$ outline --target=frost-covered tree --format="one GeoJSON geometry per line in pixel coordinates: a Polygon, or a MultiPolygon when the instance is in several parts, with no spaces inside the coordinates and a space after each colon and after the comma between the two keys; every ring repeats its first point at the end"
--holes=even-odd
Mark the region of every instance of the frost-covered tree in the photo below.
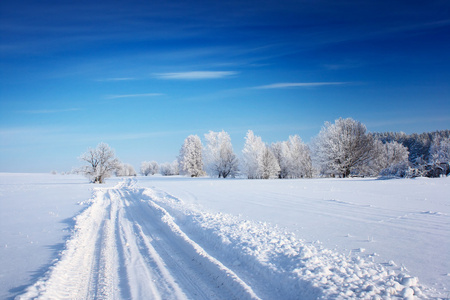
{"type": "Polygon", "coordinates": [[[366,133],[366,127],[361,123],[350,118],[344,119],[338,118],[333,125],[327,121],[313,142],[315,161],[318,165],[322,174],[344,177],[348,177],[352,171],[356,171],[368,164],[372,157],[374,140],[372,135],[366,133]]]}
{"type": "Polygon", "coordinates": [[[289,150],[287,144],[287,142],[283,141],[285,142],[279,142],[273,143],[270,147],[271,150],[277,160],[278,163],[280,168],[279,177],[280,178],[289,178],[290,167],[290,163],[289,150]]]}
{"type": "Polygon", "coordinates": [[[120,164],[120,162],[115,156],[114,150],[109,147],[106,143],[101,143],[94,149],[89,147],[88,151],[80,156],[79,159],[87,163],[87,165],[81,168],[80,172],[86,176],[94,183],[103,183],[105,178],[110,177],[113,172],[116,171],[120,164]]]}
{"type": "Polygon", "coordinates": [[[151,161],[150,163],[151,169],[151,173],[149,174],[153,175],[158,173],[159,171],[159,164],[155,161],[151,161]]]}
{"type": "Polygon", "coordinates": [[[264,143],[262,142],[261,137],[254,135],[253,131],[249,130],[245,138],[245,142],[244,147],[242,151],[242,165],[243,163],[242,169],[249,179],[257,179],[261,178],[261,161],[266,147],[264,143]]]}
{"type": "Polygon", "coordinates": [[[443,138],[439,137],[434,140],[430,148],[429,160],[429,164],[430,168],[429,176],[434,177],[438,177],[442,175],[450,175],[450,138],[443,138]]]}
{"type": "Polygon", "coordinates": [[[299,136],[295,135],[289,137],[289,141],[286,142],[288,151],[287,155],[289,175],[290,178],[301,178],[305,177],[308,178],[312,177],[313,170],[311,157],[309,147],[303,142],[299,136]]]}
{"type": "Polygon", "coordinates": [[[383,141],[384,143],[387,142],[395,141],[399,143],[408,148],[409,154],[409,161],[415,166],[420,167],[423,165],[418,165],[416,162],[429,161],[430,149],[435,140],[442,138],[450,138],[450,130],[439,130],[441,131],[430,132],[426,132],[419,134],[415,133],[408,135],[402,132],[394,132],[374,133],[375,138],[383,141]]]}
{"type": "Polygon", "coordinates": [[[400,165],[404,166],[408,161],[409,153],[406,147],[399,143],[394,141],[384,143],[379,140],[375,140],[373,150],[372,159],[368,165],[365,174],[374,176],[379,175],[382,170],[390,168],[396,165],[400,165]]]}
{"type": "Polygon", "coordinates": [[[258,178],[267,179],[274,178],[278,178],[279,176],[280,168],[278,162],[276,158],[272,152],[269,147],[265,146],[259,161],[260,161],[259,168],[259,173],[258,178]]]}
{"type": "Polygon", "coordinates": [[[120,177],[129,176],[135,176],[137,175],[133,166],[129,164],[125,163],[123,163],[118,166],[116,170],[116,176],[120,177]]]}
{"type": "Polygon", "coordinates": [[[186,138],[182,147],[180,150],[180,154],[178,158],[178,162],[180,174],[187,175],[194,177],[204,176],[203,166],[202,151],[202,144],[200,138],[196,135],[191,135],[186,138]]]}
{"type": "Polygon", "coordinates": [[[140,171],[143,176],[153,175],[159,172],[159,166],[157,162],[155,161],[147,162],[149,161],[145,161],[141,163],[141,166],[140,171]]]}
{"type": "Polygon", "coordinates": [[[271,150],[277,159],[280,169],[279,178],[301,178],[305,177],[310,178],[313,172],[311,157],[309,147],[305,144],[303,142],[299,136],[295,135],[296,136],[290,136],[288,141],[274,143],[271,147],[271,150]]]}
{"type": "Polygon", "coordinates": [[[179,174],[178,161],[175,160],[174,162],[170,163],[164,163],[160,165],[160,174],[164,176],[180,175],[179,174]]]}
{"type": "Polygon", "coordinates": [[[151,169],[152,171],[150,163],[151,162],[145,161],[141,163],[140,169],[140,173],[145,176],[149,176],[147,175],[151,174],[151,169]]]}
{"type": "Polygon", "coordinates": [[[218,132],[211,131],[205,135],[206,144],[204,148],[203,155],[205,164],[205,168],[208,174],[212,176],[216,176],[225,178],[229,176],[231,177],[235,177],[239,170],[239,162],[233,150],[229,134],[224,131],[218,132]]]}
{"type": "Polygon", "coordinates": [[[253,131],[249,130],[246,135],[244,148],[242,151],[242,162],[243,164],[242,169],[249,179],[266,179],[279,177],[280,167],[276,157],[272,151],[262,141],[260,137],[254,135],[253,131]]]}

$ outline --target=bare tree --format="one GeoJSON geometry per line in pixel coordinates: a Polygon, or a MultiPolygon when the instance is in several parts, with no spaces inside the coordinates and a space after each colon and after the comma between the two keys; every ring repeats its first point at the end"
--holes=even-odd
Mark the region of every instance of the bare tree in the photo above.
{"type": "Polygon", "coordinates": [[[91,182],[100,184],[103,183],[105,178],[110,177],[113,172],[120,166],[120,162],[115,156],[114,150],[109,147],[106,143],[99,143],[96,149],[89,148],[87,152],[81,155],[79,159],[87,163],[87,166],[82,167],[81,172],[91,180],[91,182]]]}

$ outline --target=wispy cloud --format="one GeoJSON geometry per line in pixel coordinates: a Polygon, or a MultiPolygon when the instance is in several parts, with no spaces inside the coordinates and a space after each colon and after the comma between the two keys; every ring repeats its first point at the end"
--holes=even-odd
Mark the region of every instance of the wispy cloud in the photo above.
{"type": "Polygon", "coordinates": [[[162,96],[165,94],[159,93],[145,93],[143,94],[134,94],[116,95],[110,95],[106,96],[106,99],[112,99],[129,98],[146,97],[153,97],[162,96]]]}
{"type": "Polygon", "coordinates": [[[296,82],[292,83],[277,83],[266,85],[253,87],[253,89],[278,89],[283,88],[302,87],[315,87],[322,86],[337,85],[341,85],[350,84],[350,82],[296,82]]]}
{"type": "Polygon", "coordinates": [[[66,109],[47,109],[31,110],[27,110],[19,111],[19,113],[34,114],[53,114],[67,112],[79,111],[82,109],[76,108],[70,108],[66,109]]]}
{"type": "Polygon", "coordinates": [[[190,71],[188,72],[166,73],[160,73],[154,74],[154,76],[161,79],[184,80],[192,80],[211,79],[215,79],[227,77],[232,76],[237,74],[237,72],[231,71],[190,71]]]}
{"type": "Polygon", "coordinates": [[[128,81],[137,80],[136,78],[128,77],[119,77],[117,78],[109,78],[97,79],[94,81],[103,82],[109,82],[124,81],[128,81]]]}

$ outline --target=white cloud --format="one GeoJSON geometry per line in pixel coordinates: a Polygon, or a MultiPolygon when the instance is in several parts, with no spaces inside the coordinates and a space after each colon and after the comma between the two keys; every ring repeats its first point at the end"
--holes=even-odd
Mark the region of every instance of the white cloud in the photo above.
{"type": "Polygon", "coordinates": [[[110,95],[105,97],[108,99],[114,99],[125,98],[142,97],[151,97],[162,96],[165,94],[159,93],[146,93],[144,94],[134,94],[116,95],[110,95]]]}
{"type": "Polygon", "coordinates": [[[123,81],[128,81],[137,80],[136,78],[126,77],[120,77],[116,78],[107,78],[94,80],[97,81],[102,82],[106,82],[123,81]]]}
{"type": "Polygon", "coordinates": [[[230,71],[191,71],[189,72],[166,73],[160,73],[154,74],[157,78],[164,79],[172,79],[189,80],[212,79],[222,78],[234,75],[238,74],[236,73],[238,72],[230,71]]]}
{"type": "Polygon", "coordinates": [[[254,87],[252,88],[257,89],[277,89],[282,88],[301,87],[316,87],[321,86],[336,85],[340,85],[349,84],[349,82],[298,82],[296,83],[277,83],[266,85],[254,87]]]}
{"type": "Polygon", "coordinates": [[[50,114],[66,112],[80,111],[82,109],[76,108],[70,108],[66,109],[47,109],[33,110],[29,110],[19,111],[20,113],[35,114],[50,114]]]}

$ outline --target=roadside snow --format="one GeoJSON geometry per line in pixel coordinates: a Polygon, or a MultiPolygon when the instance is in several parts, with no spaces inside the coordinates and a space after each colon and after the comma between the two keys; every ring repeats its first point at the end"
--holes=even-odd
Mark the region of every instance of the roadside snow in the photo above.
{"type": "Polygon", "coordinates": [[[418,298],[426,297],[422,292],[424,288],[418,283],[418,279],[404,272],[399,272],[392,266],[386,266],[373,262],[372,255],[360,255],[364,251],[360,249],[358,255],[343,255],[325,248],[318,243],[309,243],[296,238],[294,234],[282,230],[265,223],[242,220],[237,217],[221,213],[216,214],[204,212],[194,209],[186,209],[186,205],[180,200],[163,192],[156,193],[151,190],[147,190],[143,193],[164,207],[180,220],[180,227],[190,234],[201,246],[231,268],[255,289],[256,293],[267,299],[360,299],[364,298],[373,299],[384,297],[401,297],[414,296],[418,298]]]}
{"type": "Polygon", "coordinates": [[[278,226],[280,230],[295,234],[297,238],[319,245],[350,257],[360,257],[367,261],[373,261],[387,267],[391,266],[399,273],[405,272],[419,278],[421,283],[431,287],[435,291],[428,291],[430,296],[448,297],[450,290],[450,197],[450,178],[430,179],[426,178],[387,180],[363,179],[316,179],[294,180],[225,180],[204,178],[194,179],[178,177],[172,178],[153,176],[138,179],[140,185],[162,190],[181,200],[187,205],[196,209],[214,214],[221,213],[239,216],[239,220],[267,223],[278,226]]]}
{"type": "Polygon", "coordinates": [[[65,241],[70,234],[74,223],[72,217],[85,207],[77,204],[90,198],[92,191],[92,187],[84,177],[69,175],[65,176],[46,174],[12,174],[0,173],[0,299],[8,299],[20,292],[27,286],[35,282],[48,268],[58,256],[59,251],[63,249],[65,241]]]}

